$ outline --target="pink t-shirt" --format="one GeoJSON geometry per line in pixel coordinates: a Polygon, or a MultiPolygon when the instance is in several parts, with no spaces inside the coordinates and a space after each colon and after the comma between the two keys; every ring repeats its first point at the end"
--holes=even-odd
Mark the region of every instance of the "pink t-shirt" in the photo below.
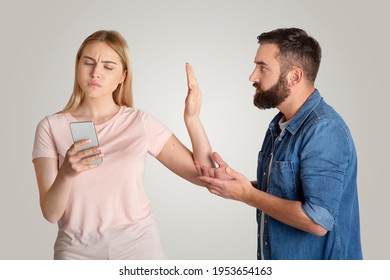
{"type": "MultiPolygon", "coordinates": [[[[142,111],[122,106],[117,114],[110,120],[96,126],[100,146],[104,154],[103,162],[99,167],[82,173],[75,177],[68,204],[64,214],[58,223],[60,231],[83,236],[101,234],[108,230],[119,228],[130,227],[151,216],[151,204],[145,192],[143,181],[145,160],[148,153],[156,157],[172,134],[170,130],[158,121],[142,111]]],[[[46,117],[38,124],[33,149],[33,159],[40,157],[48,157],[58,159],[60,167],[63,163],[66,152],[73,143],[69,123],[77,120],[68,113],[61,113],[46,117]]]]}

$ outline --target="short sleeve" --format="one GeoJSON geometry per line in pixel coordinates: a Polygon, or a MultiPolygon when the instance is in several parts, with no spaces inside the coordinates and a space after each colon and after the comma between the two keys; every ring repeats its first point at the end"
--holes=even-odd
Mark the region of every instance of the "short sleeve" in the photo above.
{"type": "Polygon", "coordinates": [[[144,127],[147,139],[148,145],[148,151],[151,155],[155,157],[159,154],[166,143],[173,133],[163,124],[159,121],[153,117],[144,112],[140,112],[144,127]]]}
{"type": "Polygon", "coordinates": [[[43,157],[48,157],[58,159],[58,152],[51,132],[50,125],[48,118],[43,118],[45,119],[41,120],[37,126],[35,134],[34,145],[33,143],[32,160],[36,158],[43,157]]]}

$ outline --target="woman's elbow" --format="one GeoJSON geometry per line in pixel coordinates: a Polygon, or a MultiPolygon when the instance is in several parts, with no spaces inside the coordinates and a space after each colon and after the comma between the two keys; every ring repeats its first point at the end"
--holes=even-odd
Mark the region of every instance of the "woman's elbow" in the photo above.
{"type": "Polygon", "coordinates": [[[53,224],[58,222],[59,218],[58,220],[57,218],[50,215],[44,214],[43,213],[44,218],[49,222],[53,224]]]}
{"type": "Polygon", "coordinates": [[[44,218],[49,222],[53,224],[56,223],[60,220],[61,216],[57,215],[51,211],[48,211],[48,210],[41,206],[41,210],[44,218]]]}

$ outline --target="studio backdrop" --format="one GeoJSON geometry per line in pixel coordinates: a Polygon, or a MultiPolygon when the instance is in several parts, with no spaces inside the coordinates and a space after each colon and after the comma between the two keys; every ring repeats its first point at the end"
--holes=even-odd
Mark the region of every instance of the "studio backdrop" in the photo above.
{"type": "MultiPolygon", "coordinates": [[[[252,180],[256,177],[257,155],[269,122],[278,110],[259,111],[252,103],[254,90],[248,78],[253,69],[258,34],[280,27],[298,27],[304,29],[321,43],[323,58],[316,84],[325,100],[341,114],[350,127],[357,148],[359,164],[358,177],[363,250],[365,259],[390,259],[388,208],[390,193],[388,179],[389,157],[387,132],[389,64],[388,1],[306,1],[221,0],[111,1],[2,1],[0,5],[1,51],[1,132],[0,259],[52,259],[57,226],[46,221],[40,212],[38,192],[31,156],[36,125],[41,119],[62,109],[68,100],[73,88],[75,55],[83,39],[98,29],[111,29],[119,31],[129,43],[133,73],[135,107],[143,110],[163,122],[187,147],[191,147],[183,119],[184,101],[187,93],[185,69],[186,61],[192,64],[203,94],[201,118],[213,147],[232,167],[252,180]]],[[[147,160],[145,183],[159,229],[163,245],[169,259],[256,259],[257,227],[255,209],[244,204],[214,196],[205,189],[191,184],[175,175],[150,156],[147,160]]]]}

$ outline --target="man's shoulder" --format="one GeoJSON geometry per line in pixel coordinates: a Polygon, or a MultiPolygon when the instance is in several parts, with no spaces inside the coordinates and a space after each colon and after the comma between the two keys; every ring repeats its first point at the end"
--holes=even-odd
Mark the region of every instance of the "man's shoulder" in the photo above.
{"type": "Polygon", "coordinates": [[[348,127],[342,116],[335,110],[333,106],[330,105],[323,100],[313,109],[313,110],[311,115],[310,116],[315,122],[322,123],[332,123],[339,126],[347,128],[348,127]]]}

